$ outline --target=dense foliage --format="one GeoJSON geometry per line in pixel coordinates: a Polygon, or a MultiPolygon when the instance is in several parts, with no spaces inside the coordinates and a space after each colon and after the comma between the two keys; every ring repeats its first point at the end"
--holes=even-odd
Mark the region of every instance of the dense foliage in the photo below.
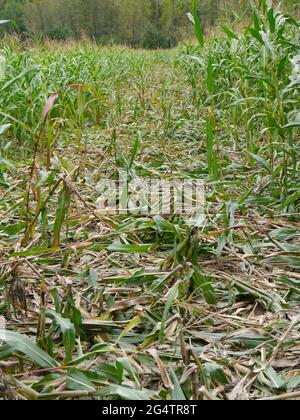
{"type": "MultiPolygon", "coordinates": [[[[7,30],[30,35],[37,35],[41,34],[52,39],[80,38],[86,36],[100,43],[125,43],[134,46],[142,46],[148,48],[155,48],[160,47],[165,48],[175,46],[178,41],[192,35],[190,27],[186,18],[186,14],[190,9],[192,0],[0,0],[0,19],[11,19],[13,23],[7,30]]],[[[230,8],[227,9],[228,0],[201,0],[201,19],[204,26],[208,27],[215,23],[217,19],[227,13],[231,13],[232,4],[238,12],[246,1],[238,2],[234,0],[230,0],[230,8]]]]}
{"type": "MultiPolygon", "coordinates": [[[[191,37],[193,33],[186,17],[191,7],[191,0],[0,0],[0,19],[11,19],[12,24],[4,28],[10,32],[22,33],[25,37],[42,35],[51,39],[64,40],[68,38],[77,38],[88,37],[99,43],[124,43],[128,45],[149,48],[166,48],[173,47],[181,40],[191,37]]],[[[198,3],[202,26],[206,29],[216,24],[219,19],[234,19],[239,16],[243,16],[245,11],[249,12],[251,2],[243,0],[202,0],[198,3]]],[[[295,9],[298,0],[284,0],[285,5],[295,9]]]]}
{"type": "MultiPolygon", "coordinates": [[[[101,43],[125,43],[135,46],[143,46],[148,48],[159,47],[170,47],[175,45],[177,41],[191,34],[186,15],[190,8],[190,0],[62,0],[0,0],[0,17],[13,20],[14,26],[10,30],[44,35],[54,39],[79,38],[83,36],[87,36],[101,43]]],[[[214,22],[217,17],[221,2],[217,0],[208,0],[202,20],[208,25],[214,22]]]]}

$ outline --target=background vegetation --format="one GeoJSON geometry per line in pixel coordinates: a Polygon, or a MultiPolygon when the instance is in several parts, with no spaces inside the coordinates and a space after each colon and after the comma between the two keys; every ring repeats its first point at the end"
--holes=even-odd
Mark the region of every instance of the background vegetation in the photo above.
{"type": "MultiPolygon", "coordinates": [[[[186,18],[186,13],[190,11],[191,5],[191,0],[0,0],[0,14],[2,19],[11,19],[14,23],[7,30],[28,36],[41,34],[52,39],[66,39],[70,37],[77,39],[86,36],[100,43],[124,43],[129,45],[150,48],[165,48],[175,46],[178,41],[192,36],[193,32],[186,18]]],[[[233,18],[235,13],[241,17],[244,9],[249,7],[251,2],[243,0],[202,0],[199,9],[202,25],[206,29],[212,26],[221,18],[233,18]]],[[[285,6],[293,6],[298,1],[292,0],[284,0],[285,6]]]]}

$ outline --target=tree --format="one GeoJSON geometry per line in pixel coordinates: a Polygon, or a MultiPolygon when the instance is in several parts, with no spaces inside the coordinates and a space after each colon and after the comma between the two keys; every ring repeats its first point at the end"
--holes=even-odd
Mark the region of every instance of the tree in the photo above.
{"type": "Polygon", "coordinates": [[[117,2],[118,24],[118,37],[122,43],[124,42],[134,46],[140,46],[147,32],[149,25],[151,14],[151,3],[147,0],[139,0],[138,2],[135,0],[120,0],[117,2]]]}
{"type": "Polygon", "coordinates": [[[26,31],[26,27],[24,17],[24,0],[0,0],[0,15],[1,19],[7,19],[11,20],[11,24],[5,28],[0,28],[7,30],[5,31],[21,33],[26,31]]]}

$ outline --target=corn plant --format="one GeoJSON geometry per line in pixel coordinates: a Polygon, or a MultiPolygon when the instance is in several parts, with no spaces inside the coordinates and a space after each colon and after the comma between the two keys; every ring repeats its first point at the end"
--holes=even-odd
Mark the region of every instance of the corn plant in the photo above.
{"type": "MultiPolygon", "coordinates": [[[[299,23],[289,15],[282,13],[269,2],[261,2],[260,8],[252,6],[252,20],[242,35],[226,26],[223,28],[227,38],[217,39],[211,42],[199,56],[189,52],[191,65],[206,84],[208,92],[204,98],[199,91],[198,106],[206,106],[210,108],[207,126],[208,171],[214,179],[217,175],[216,166],[220,164],[222,158],[212,151],[220,148],[216,144],[214,148],[212,142],[218,138],[218,130],[222,132],[223,136],[231,139],[234,149],[241,153],[246,165],[254,166],[258,165],[269,175],[274,188],[279,191],[281,203],[284,203],[290,193],[294,189],[297,175],[297,129],[299,129],[299,76],[297,64],[299,60],[299,23]],[[216,117],[216,122],[212,122],[211,109],[216,117]],[[223,127],[229,120],[231,125],[223,127]]],[[[194,90],[196,84],[191,80],[194,90]]]]}

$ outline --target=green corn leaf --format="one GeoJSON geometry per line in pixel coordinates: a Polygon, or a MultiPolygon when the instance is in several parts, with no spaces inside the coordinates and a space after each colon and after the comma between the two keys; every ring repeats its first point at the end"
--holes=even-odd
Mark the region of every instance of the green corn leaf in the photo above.
{"type": "Polygon", "coordinates": [[[208,170],[209,174],[211,175],[213,179],[217,179],[218,177],[218,165],[217,158],[214,148],[215,150],[214,143],[215,137],[212,118],[208,117],[207,119],[206,130],[207,148],[208,170]]]}
{"type": "Polygon", "coordinates": [[[14,352],[13,348],[6,344],[0,346],[0,360],[4,360],[11,356],[14,352]]]}
{"type": "Polygon", "coordinates": [[[258,163],[271,175],[273,175],[273,170],[270,164],[263,158],[255,154],[251,153],[250,154],[256,161],[258,163]]]}
{"type": "Polygon", "coordinates": [[[202,48],[203,47],[205,43],[205,39],[204,34],[201,23],[198,13],[198,0],[193,0],[193,5],[192,3],[193,9],[193,15],[195,32],[197,39],[202,48]]]}
{"type": "Polygon", "coordinates": [[[274,14],[274,10],[273,8],[269,8],[271,9],[269,10],[267,15],[268,17],[269,24],[271,32],[272,33],[274,33],[276,29],[276,20],[274,14]]]}
{"type": "Polygon", "coordinates": [[[202,289],[203,293],[205,299],[208,304],[214,305],[217,303],[217,299],[215,293],[215,291],[211,283],[203,274],[200,269],[197,265],[194,265],[194,273],[193,277],[196,285],[197,287],[202,289]]]}
{"type": "Polygon", "coordinates": [[[31,340],[26,336],[12,331],[0,329],[0,339],[7,343],[14,352],[21,353],[25,355],[28,359],[37,365],[43,368],[53,368],[58,366],[57,362],[52,358],[43,350],[40,348],[31,340]]]}
{"type": "Polygon", "coordinates": [[[275,371],[273,368],[268,368],[266,372],[266,374],[271,383],[272,388],[285,391],[287,390],[287,384],[283,376],[279,376],[275,371]]]}
{"type": "Polygon", "coordinates": [[[207,68],[207,87],[210,94],[213,94],[214,92],[214,74],[213,61],[212,57],[209,57],[207,68]]]}
{"type": "Polygon", "coordinates": [[[164,332],[165,324],[166,321],[171,307],[176,299],[177,299],[179,291],[179,282],[176,282],[174,286],[171,289],[168,294],[167,302],[165,306],[161,322],[161,326],[159,335],[159,339],[162,340],[164,336],[164,332]]]}
{"type": "Polygon", "coordinates": [[[264,31],[260,31],[259,33],[264,44],[267,49],[270,53],[273,60],[274,60],[275,56],[274,48],[273,47],[268,36],[264,31]]]}
{"type": "Polygon", "coordinates": [[[170,372],[170,377],[173,383],[174,387],[173,391],[172,392],[172,400],[175,401],[185,401],[186,399],[186,398],[183,391],[179,381],[173,369],[171,367],[170,372]]]}
{"type": "Polygon", "coordinates": [[[215,363],[206,363],[204,366],[205,375],[210,377],[215,383],[222,385],[227,385],[228,381],[227,377],[223,369],[219,364],[215,363]]]}
{"type": "Polygon", "coordinates": [[[101,396],[117,396],[124,400],[130,400],[134,401],[145,400],[149,400],[156,394],[152,391],[146,390],[147,389],[137,390],[129,388],[119,385],[112,385],[108,387],[103,389],[99,394],[101,396]]]}
{"type": "Polygon", "coordinates": [[[155,248],[157,246],[154,244],[145,244],[139,245],[121,244],[115,244],[108,247],[107,250],[112,252],[125,253],[144,253],[149,252],[155,248]]]}
{"type": "Polygon", "coordinates": [[[291,128],[300,127],[300,121],[294,121],[293,123],[293,121],[289,123],[282,128],[291,128]]]}
{"type": "Polygon", "coordinates": [[[88,376],[85,372],[75,368],[71,368],[73,369],[69,369],[66,383],[66,387],[69,389],[74,390],[82,390],[90,392],[95,392],[95,388],[93,384],[88,377],[88,376]]]}
{"type": "Polygon", "coordinates": [[[68,187],[65,182],[63,188],[61,191],[59,195],[58,201],[58,205],[56,213],[56,217],[54,225],[53,242],[53,247],[60,247],[61,231],[62,227],[65,220],[69,208],[70,200],[70,192],[68,187]]]}
{"type": "Polygon", "coordinates": [[[225,34],[227,34],[230,38],[238,40],[240,39],[238,35],[229,28],[227,26],[223,26],[222,28],[225,34]]]}
{"type": "Polygon", "coordinates": [[[131,154],[129,162],[129,167],[132,168],[138,152],[139,147],[141,140],[141,134],[140,132],[138,136],[135,136],[133,146],[131,152],[131,154]]]}
{"type": "Polygon", "coordinates": [[[259,17],[256,9],[254,7],[253,14],[253,20],[254,26],[256,31],[259,32],[261,31],[261,21],[260,17],[259,17]]]}
{"type": "Polygon", "coordinates": [[[65,349],[66,352],[65,363],[66,364],[72,360],[72,355],[75,344],[76,338],[76,333],[75,328],[71,321],[67,318],[62,317],[61,315],[53,311],[47,309],[46,314],[49,318],[53,319],[56,324],[60,329],[62,333],[63,337],[63,342],[65,349]]]}
{"type": "Polygon", "coordinates": [[[143,318],[139,315],[138,315],[133,318],[132,318],[124,330],[123,330],[118,339],[117,342],[121,340],[127,334],[132,330],[143,322],[143,318]]]}
{"type": "Polygon", "coordinates": [[[263,41],[259,31],[256,30],[252,28],[248,28],[248,31],[252,36],[253,37],[261,44],[263,44],[263,41]]]}

